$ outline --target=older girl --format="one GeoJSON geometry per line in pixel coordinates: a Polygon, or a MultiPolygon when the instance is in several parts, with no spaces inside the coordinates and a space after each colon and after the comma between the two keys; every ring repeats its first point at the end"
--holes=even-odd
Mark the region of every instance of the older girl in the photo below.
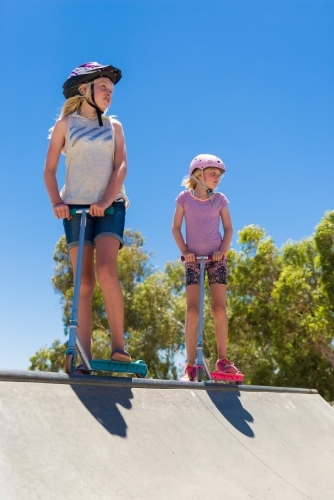
{"type": "MultiPolygon", "coordinates": [[[[81,215],[70,217],[70,207],[89,208],[85,237],[78,317],[78,335],[87,354],[91,360],[92,310],[92,299],[95,286],[95,274],[103,292],[106,312],[110,328],[112,346],[111,359],[121,361],[131,361],[130,355],[125,351],[123,327],[124,319],[124,310],[123,297],[117,273],[117,254],[123,243],[125,212],[128,202],[123,183],[127,172],[127,161],[124,135],[121,123],[104,115],[112,100],[114,85],[121,79],[121,71],[111,65],[105,66],[95,62],[81,65],[73,70],[63,86],[63,92],[66,99],[60,117],[52,131],[51,139],[45,164],[44,179],[55,217],[62,219],[73,269],[76,269],[81,215]],[[61,151],[66,155],[66,179],[65,184],[59,193],[56,174],[61,151]],[[114,215],[104,215],[104,210],[112,205],[114,209],[114,215]],[[94,268],[94,253],[96,253],[96,268],[94,268]]],[[[86,373],[81,364],[76,370],[77,375],[86,373]]]]}

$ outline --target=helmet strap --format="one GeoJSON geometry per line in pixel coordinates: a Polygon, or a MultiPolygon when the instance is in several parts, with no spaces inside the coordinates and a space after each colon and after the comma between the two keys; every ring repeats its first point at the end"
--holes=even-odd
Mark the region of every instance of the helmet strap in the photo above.
{"type": "MultiPolygon", "coordinates": [[[[209,188],[208,187],[204,182],[202,183],[197,177],[192,174],[191,173],[190,178],[194,180],[204,188],[212,204],[213,205],[214,205],[213,192],[213,190],[209,188]]],[[[204,178],[204,173],[202,169],[203,175],[204,178]]]]}
{"type": "Polygon", "coordinates": [[[91,98],[93,102],[89,102],[86,98],[86,102],[92,107],[96,110],[99,126],[103,126],[102,115],[103,113],[97,105],[96,105],[94,97],[94,83],[92,83],[91,86],[91,98]]]}

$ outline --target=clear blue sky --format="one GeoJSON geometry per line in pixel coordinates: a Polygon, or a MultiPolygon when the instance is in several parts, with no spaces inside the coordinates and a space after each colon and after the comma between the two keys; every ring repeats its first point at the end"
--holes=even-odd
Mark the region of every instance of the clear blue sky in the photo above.
{"type": "MultiPolygon", "coordinates": [[[[170,232],[175,197],[181,190],[180,183],[192,158],[199,153],[214,153],[225,161],[227,172],[219,189],[228,196],[235,230],[234,245],[240,228],[253,223],[265,228],[279,246],[289,239],[298,240],[311,234],[326,210],[333,209],[334,165],[333,133],[334,41],[334,0],[47,0],[0,0],[2,71],[1,84],[1,211],[2,217],[1,264],[0,368],[27,369],[30,356],[43,345],[50,345],[55,338],[64,339],[59,300],[51,288],[54,246],[62,233],[62,224],[53,217],[42,176],[49,127],[53,125],[63,101],[62,84],[74,67],[90,60],[122,68],[123,78],[117,86],[110,112],[118,116],[124,127],[127,142],[129,169],[126,186],[131,201],[126,226],[141,231],[146,239],[146,248],[155,253],[154,264],[162,269],[167,260],[178,259],[178,252],[170,232]]],[[[64,181],[64,162],[59,167],[59,185],[64,181]]]]}

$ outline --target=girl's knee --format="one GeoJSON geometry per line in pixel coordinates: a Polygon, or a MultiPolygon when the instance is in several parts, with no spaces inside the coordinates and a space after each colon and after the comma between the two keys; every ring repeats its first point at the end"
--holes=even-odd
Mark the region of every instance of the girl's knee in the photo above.
{"type": "Polygon", "coordinates": [[[101,265],[97,267],[96,272],[97,279],[101,287],[102,288],[111,284],[115,281],[119,281],[118,280],[117,266],[103,265],[101,265]]]}
{"type": "Polygon", "coordinates": [[[215,319],[216,318],[222,318],[226,317],[226,306],[223,304],[219,304],[217,305],[213,305],[211,309],[212,309],[212,313],[215,319]]]}
{"type": "Polygon", "coordinates": [[[95,276],[83,276],[81,277],[80,286],[80,294],[83,295],[93,295],[95,287],[95,276]]]}
{"type": "Polygon", "coordinates": [[[192,306],[187,306],[186,314],[187,320],[196,320],[197,322],[199,314],[199,310],[197,306],[190,305],[192,306]]]}

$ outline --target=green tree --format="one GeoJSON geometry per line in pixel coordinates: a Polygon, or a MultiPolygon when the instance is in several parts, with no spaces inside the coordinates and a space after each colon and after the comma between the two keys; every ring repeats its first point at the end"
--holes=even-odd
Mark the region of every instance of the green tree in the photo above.
{"type": "MultiPolygon", "coordinates": [[[[289,242],[279,250],[275,246],[271,238],[266,235],[264,230],[253,225],[244,228],[239,234],[240,251],[230,250],[228,257],[229,270],[228,291],[229,344],[228,354],[242,370],[245,374],[245,382],[250,384],[305,387],[315,388],[328,400],[334,400],[334,290],[333,286],[334,266],[334,212],[327,212],[317,227],[313,236],[298,242],[289,242]]],[[[206,334],[205,351],[213,369],[216,353],[213,323],[209,313],[209,303],[207,299],[205,306],[205,328],[206,334]]]]}

